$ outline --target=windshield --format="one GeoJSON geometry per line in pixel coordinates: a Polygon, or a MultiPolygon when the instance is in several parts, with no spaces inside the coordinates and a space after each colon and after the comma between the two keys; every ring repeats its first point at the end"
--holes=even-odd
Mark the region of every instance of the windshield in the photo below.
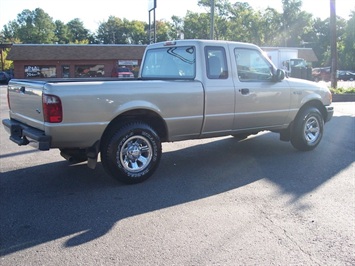
{"type": "Polygon", "coordinates": [[[195,77],[195,48],[192,46],[184,46],[180,47],[166,47],[155,49],[148,50],[145,57],[144,64],[142,69],[141,78],[167,79],[190,79],[195,77]]]}
{"type": "Polygon", "coordinates": [[[304,59],[291,59],[290,62],[291,62],[291,66],[296,67],[306,67],[306,63],[304,59]]]}

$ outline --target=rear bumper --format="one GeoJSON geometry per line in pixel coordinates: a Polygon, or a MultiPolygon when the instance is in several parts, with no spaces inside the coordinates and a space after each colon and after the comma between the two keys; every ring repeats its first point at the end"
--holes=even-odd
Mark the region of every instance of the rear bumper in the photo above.
{"type": "Polygon", "coordinates": [[[51,146],[51,137],[45,135],[44,131],[39,130],[28,126],[15,120],[5,119],[1,121],[6,131],[10,134],[10,140],[17,144],[21,146],[24,145],[29,145],[34,147],[40,150],[49,150],[51,146]]]}
{"type": "Polygon", "coordinates": [[[326,108],[327,114],[325,118],[325,122],[326,122],[330,121],[333,116],[334,112],[334,107],[332,106],[326,106],[326,108]]]}

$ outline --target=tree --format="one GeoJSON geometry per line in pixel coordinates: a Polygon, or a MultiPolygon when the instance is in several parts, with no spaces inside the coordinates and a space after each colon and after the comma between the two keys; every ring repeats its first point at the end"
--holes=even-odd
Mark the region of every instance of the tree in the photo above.
{"type": "Polygon", "coordinates": [[[126,37],[126,41],[131,44],[148,44],[149,42],[147,32],[148,25],[144,22],[134,20],[134,21],[129,22],[127,26],[127,31],[129,35],[127,39],[126,37]]]}
{"type": "Polygon", "coordinates": [[[176,38],[176,34],[173,30],[173,28],[172,24],[164,20],[158,20],[157,22],[156,20],[157,26],[157,34],[156,39],[157,37],[157,42],[169,40],[172,40],[176,38]]]}
{"type": "Polygon", "coordinates": [[[1,39],[5,42],[14,43],[18,43],[22,42],[19,40],[18,34],[18,30],[19,26],[17,22],[14,20],[13,20],[3,27],[3,31],[1,33],[1,39]]]}
{"type": "Polygon", "coordinates": [[[23,10],[17,17],[17,20],[12,21],[7,24],[4,28],[4,37],[8,40],[20,39],[22,43],[32,43],[37,44],[48,43],[52,43],[56,42],[56,37],[54,33],[55,29],[55,25],[51,17],[40,8],[36,8],[33,12],[27,9],[23,10]]]}
{"type": "Polygon", "coordinates": [[[282,26],[284,42],[284,46],[299,46],[302,39],[302,35],[306,33],[311,30],[311,22],[312,15],[308,13],[301,10],[302,0],[282,0],[283,7],[282,20],[282,26]]]}
{"type": "Polygon", "coordinates": [[[342,67],[343,69],[347,69],[355,71],[355,18],[355,10],[353,10],[350,15],[350,19],[347,22],[344,35],[343,46],[342,53],[340,53],[339,58],[339,67],[342,67]]]}
{"type": "Polygon", "coordinates": [[[171,33],[172,38],[173,40],[178,39],[180,39],[184,37],[184,22],[183,18],[176,16],[172,16],[171,33]]]}
{"type": "MultiPolygon", "coordinates": [[[[330,43],[330,19],[328,18],[324,20],[318,18],[312,21],[312,27],[313,31],[308,33],[304,35],[304,40],[309,43],[308,47],[312,48],[316,55],[319,61],[313,65],[317,67],[320,66],[330,66],[331,62],[330,43]]],[[[347,21],[340,17],[337,17],[336,26],[337,38],[338,46],[337,48],[339,60],[339,67],[343,67],[345,58],[349,55],[353,53],[345,48],[346,38],[346,29],[347,21]]]]}
{"type": "Polygon", "coordinates": [[[308,47],[312,48],[318,58],[318,62],[314,62],[313,66],[317,67],[324,66],[329,66],[330,62],[326,62],[330,57],[330,29],[329,31],[330,23],[329,18],[324,20],[319,19],[321,18],[317,18],[312,21],[312,25],[313,31],[304,36],[304,41],[309,42],[308,47]]]}
{"type": "Polygon", "coordinates": [[[260,26],[260,31],[262,35],[262,37],[261,41],[264,46],[279,46],[283,41],[282,26],[281,28],[282,22],[282,14],[278,13],[276,9],[272,8],[267,8],[263,14],[262,14],[260,26]]]}
{"type": "Polygon", "coordinates": [[[88,43],[90,37],[89,30],[84,27],[83,23],[80,19],[76,18],[67,23],[66,25],[68,30],[68,34],[69,42],[72,43],[88,43]]]}
{"type": "Polygon", "coordinates": [[[201,13],[207,16],[203,19],[207,18],[208,20],[206,24],[204,25],[209,32],[211,32],[211,27],[213,27],[213,38],[219,40],[227,40],[231,32],[229,27],[230,19],[230,13],[231,5],[228,0],[219,0],[215,1],[214,6],[214,10],[211,10],[211,0],[199,0],[198,5],[206,8],[206,13],[201,13]],[[211,17],[213,12],[213,18],[211,17]],[[213,20],[213,25],[211,24],[213,20]]]}
{"type": "Polygon", "coordinates": [[[302,5],[302,1],[300,0],[282,0],[283,9],[282,18],[282,22],[283,36],[284,46],[288,46],[288,43],[291,37],[291,30],[296,22],[297,16],[300,12],[300,9],[302,5]]]}
{"type": "Polygon", "coordinates": [[[69,32],[68,30],[68,26],[63,23],[62,21],[58,20],[56,20],[55,23],[56,28],[55,29],[55,34],[57,39],[57,43],[62,44],[68,44],[70,40],[69,39],[69,35],[68,37],[69,32]]]}
{"type": "MultiPolygon", "coordinates": [[[[288,46],[301,47],[303,41],[314,50],[319,60],[314,66],[329,66],[330,52],[330,42],[329,19],[323,20],[318,18],[314,19],[311,14],[301,11],[302,0],[281,0],[283,9],[281,13],[271,7],[261,11],[256,11],[246,2],[235,1],[233,5],[230,0],[215,0],[214,25],[214,39],[250,42],[263,46],[288,46]]],[[[54,43],[65,44],[70,43],[139,44],[149,44],[147,23],[140,21],[131,21],[110,16],[107,21],[100,23],[95,35],[86,29],[80,19],[76,18],[65,24],[59,20],[53,22],[52,18],[41,9],[37,8],[33,11],[26,9],[17,15],[17,19],[9,22],[0,33],[0,37],[4,43],[54,43]]],[[[198,5],[205,8],[205,12],[199,13],[188,11],[184,17],[173,16],[170,21],[157,21],[157,41],[171,40],[185,38],[209,39],[211,22],[211,0],[199,0],[198,5]]],[[[355,25],[355,11],[352,11],[349,21],[337,17],[337,32],[339,68],[354,69],[355,55],[354,51],[355,35],[354,31],[355,25]]]]}
{"type": "Polygon", "coordinates": [[[229,14],[230,20],[230,30],[231,34],[227,36],[227,39],[238,41],[255,43],[260,45],[262,42],[262,35],[260,31],[261,18],[261,14],[259,12],[255,12],[251,6],[247,3],[236,2],[230,9],[230,16],[229,14]]]}
{"type": "Polygon", "coordinates": [[[114,16],[110,16],[106,22],[100,23],[97,33],[97,38],[100,43],[115,44],[146,43],[147,39],[145,31],[146,25],[142,22],[134,21],[130,22],[129,20],[125,19],[121,19],[114,16]]]}
{"type": "Polygon", "coordinates": [[[0,62],[0,66],[2,71],[12,69],[14,68],[13,63],[13,61],[7,60],[6,61],[7,55],[10,49],[8,48],[6,49],[2,49],[4,50],[0,51],[2,54],[1,59],[4,61],[0,62]]]}
{"type": "Polygon", "coordinates": [[[119,18],[114,16],[110,16],[107,21],[108,22],[102,22],[99,26],[99,28],[97,32],[97,37],[100,43],[115,44],[124,44],[128,43],[132,40],[131,39],[129,35],[129,31],[127,27],[129,26],[129,21],[125,19],[123,20],[119,18]]]}
{"type": "Polygon", "coordinates": [[[184,34],[186,39],[208,39],[209,37],[209,25],[210,19],[208,14],[204,13],[200,14],[189,11],[188,10],[187,14],[184,19],[184,34]]]}

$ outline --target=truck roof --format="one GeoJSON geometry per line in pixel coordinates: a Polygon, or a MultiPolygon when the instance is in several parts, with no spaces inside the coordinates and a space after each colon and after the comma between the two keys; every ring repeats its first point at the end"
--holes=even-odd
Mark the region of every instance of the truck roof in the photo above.
{"type": "Polygon", "coordinates": [[[251,47],[255,48],[260,49],[257,45],[250,43],[232,41],[220,40],[216,40],[196,39],[184,39],[182,40],[176,40],[160,42],[152,44],[149,45],[148,48],[154,48],[167,46],[171,45],[172,46],[178,45],[176,46],[187,45],[221,45],[226,44],[224,45],[233,44],[238,44],[238,46],[245,47],[251,47]]]}

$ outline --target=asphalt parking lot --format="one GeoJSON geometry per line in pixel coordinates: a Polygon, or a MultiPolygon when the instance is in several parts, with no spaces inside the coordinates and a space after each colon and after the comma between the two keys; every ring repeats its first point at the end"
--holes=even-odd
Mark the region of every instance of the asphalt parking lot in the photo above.
{"type": "MultiPolygon", "coordinates": [[[[235,265],[355,265],[355,162],[355,102],[335,103],[335,116],[326,126],[322,143],[312,152],[300,152],[293,149],[290,143],[278,141],[278,135],[266,132],[238,143],[233,137],[207,139],[164,144],[162,161],[156,174],[144,183],[129,186],[117,182],[106,175],[100,163],[95,170],[88,169],[85,164],[69,165],[62,159],[57,151],[40,152],[28,147],[19,147],[11,143],[1,125],[0,132],[1,147],[0,152],[0,265],[235,265]]],[[[1,86],[1,119],[8,117],[5,90],[1,86]]]]}

